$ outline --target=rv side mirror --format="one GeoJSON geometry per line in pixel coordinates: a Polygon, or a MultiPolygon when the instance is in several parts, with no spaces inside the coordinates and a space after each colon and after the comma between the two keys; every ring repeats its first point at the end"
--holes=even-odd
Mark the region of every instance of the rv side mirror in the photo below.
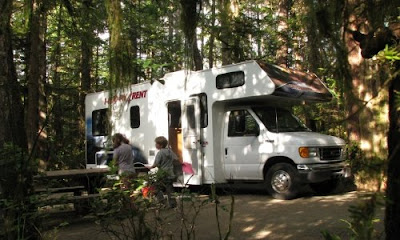
{"type": "Polygon", "coordinates": [[[321,120],[311,119],[307,119],[307,120],[306,124],[308,128],[314,132],[324,132],[325,130],[325,123],[321,120]]]}
{"type": "Polygon", "coordinates": [[[308,128],[314,132],[317,132],[318,131],[317,126],[317,120],[313,119],[307,119],[306,124],[308,128]]]}

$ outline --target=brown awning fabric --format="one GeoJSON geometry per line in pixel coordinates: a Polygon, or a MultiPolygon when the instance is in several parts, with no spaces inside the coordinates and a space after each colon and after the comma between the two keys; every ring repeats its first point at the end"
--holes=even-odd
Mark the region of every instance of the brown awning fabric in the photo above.
{"type": "Polygon", "coordinates": [[[275,91],[272,95],[278,96],[294,98],[301,100],[310,101],[326,102],[332,100],[332,95],[329,91],[325,85],[315,74],[302,72],[301,71],[285,68],[270,64],[264,62],[258,61],[258,63],[262,69],[266,72],[275,85],[275,91]]]}

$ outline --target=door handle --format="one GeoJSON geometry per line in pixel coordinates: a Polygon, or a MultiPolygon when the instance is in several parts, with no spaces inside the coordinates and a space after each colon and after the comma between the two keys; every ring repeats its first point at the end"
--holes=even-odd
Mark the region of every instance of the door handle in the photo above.
{"type": "Polygon", "coordinates": [[[225,148],[225,155],[229,154],[228,153],[228,148],[225,148]]]}
{"type": "Polygon", "coordinates": [[[273,143],[274,143],[274,140],[267,140],[264,142],[273,143]]]}

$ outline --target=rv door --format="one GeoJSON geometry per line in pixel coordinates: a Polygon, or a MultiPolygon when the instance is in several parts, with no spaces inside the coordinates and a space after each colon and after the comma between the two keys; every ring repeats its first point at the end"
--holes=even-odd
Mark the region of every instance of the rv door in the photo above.
{"type": "Polygon", "coordinates": [[[201,181],[202,177],[202,153],[201,138],[200,115],[200,99],[197,97],[190,97],[188,100],[184,101],[183,112],[182,124],[183,140],[183,161],[191,164],[194,174],[184,174],[184,184],[188,183],[194,185],[199,185],[203,182],[201,181]]]}

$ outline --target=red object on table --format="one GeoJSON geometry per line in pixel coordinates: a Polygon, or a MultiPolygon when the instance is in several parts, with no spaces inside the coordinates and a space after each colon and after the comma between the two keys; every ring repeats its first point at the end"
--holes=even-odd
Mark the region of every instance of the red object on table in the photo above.
{"type": "Polygon", "coordinates": [[[142,194],[144,198],[146,198],[150,197],[150,195],[154,194],[155,190],[154,186],[146,186],[142,188],[142,194]]]}

